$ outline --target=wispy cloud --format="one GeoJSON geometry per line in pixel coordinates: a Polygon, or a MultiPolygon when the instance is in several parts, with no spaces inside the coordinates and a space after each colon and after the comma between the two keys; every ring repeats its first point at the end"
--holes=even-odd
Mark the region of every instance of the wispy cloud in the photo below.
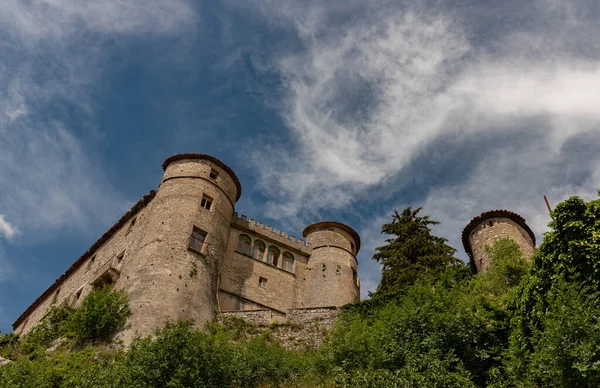
{"type": "Polygon", "coordinates": [[[494,208],[508,208],[524,215],[539,235],[548,221],[542,197],[545,193],[556,202],[571,194],[592,195],[600,183],[599,167],[600,155],[591,149],[600,139],[600,68],[597,56],[598,43],[591,37],[600,32],[596,20],[600,10],[584,1],[541,0],[528,3],[518,10],[499,4],[491,11],[488,2],[473,2],[472,8],[451,8],[407,2],[330,2],[326,4],[286,2],[262,9],[271,22],[293,26],[304,48],[281,54],[276,67],[284,82],[284,108],[281,112],[295,144],[278,154],[278,170],[265,166],[259,154],[256,165],[275,204],[267,206],[273,217],[311,217],[324,210],[345,209],[361,201],[384,200],[397,207],[425,204],[425,211],[444,222],[439,230],[459,249],[461,228],[477,213],[494,208]],[[419,192],[394,201],[394,194],[419,192]]]}
{"type": "Polygon", "coordinates": [[[5,219],[4,215],[0,214],[0,236],[4,237],[5,239],[10,240],[15,237],[19,234],[19,230],[5,219]]]}
{"type": "Polygon", "coordinates": [[[38,0],[28,1],[6,0],[0,9],[0,44],[3,54],[0,63],[0,168],[0,211],[20,229],[54,230],[58,227],[82,228],[92,220],[106,223],[115,218],[115,214],[128,203],[107,181],[102,170],[96,163],[98,156],[89,145],[98,135],[94,94],[100,87],[110,48],[119,44],[119,39],[144,38],[193,32],[197,19],[196,11],[184,0],[160,0],[138,1],[103,0],[88,2],[68,0],[38,0]]]}

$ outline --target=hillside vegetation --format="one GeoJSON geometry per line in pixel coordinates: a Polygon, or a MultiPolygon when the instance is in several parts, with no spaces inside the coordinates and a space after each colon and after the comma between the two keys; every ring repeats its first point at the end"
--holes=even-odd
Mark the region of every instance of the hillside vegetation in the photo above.
{"type": "Polygon", "coordinates": [[[125,294],[103,289],[90,294],[79,309],[55,308],[36,329],[22,339],[10,333],[0,336],[0,355],[13,361],[0,368],[0,387],[308,387],[312,386],[335,387],[600,387],[600,200],[586,202],[576,196],[556,206],[550,229],[530,263],[524,260],[518,246],[510,239],[498,240],[489,250],[491,262],[489,272],[473,275],[470,267],[456,261],[445,240],[431,235],[429,226],[434,222],[410,209],[395,214],[381,230],[390,236],[385,246],[378,248],[375,258],[383,264],[383,282],[369,300],[345,306],[338,321],[319,350],[288,351],[273,340],[268,331],[257,335],[251,325],[236,321],[208,325],[205,330],[195,330],[190,322],[169,323],[152,338],[137,338],[128,351],[109,345],[110,335],[124,324],[128,313],[125,294]],[[53,344],[55,349],[50,353],[45,350],[53,344]]]}

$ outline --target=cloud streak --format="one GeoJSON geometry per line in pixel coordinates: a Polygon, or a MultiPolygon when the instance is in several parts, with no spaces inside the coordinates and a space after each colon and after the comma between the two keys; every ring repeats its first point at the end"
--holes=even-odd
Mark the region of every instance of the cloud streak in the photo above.
{"type": "Polygon", "coordinates": [[[19,234],[19,230],[11,224],[5,219],[4,215],[0,214],[0,236],[3,236],[5,239],[10,240],[17,236],[19,234]]]}
{"type": "MultiPolygon", "coordinates": [[[[294,140],[294,146],[278,153],[279,170],[265,167],[259,154],[256,165],[274,202],[268,206],[271,217],[311,218],[335,208],[343,212],[359,202],[384,201],[395,207],[425,204],[425,211],[444,223],[438,231],[460,249],[459,233],[472,216],[493,208],[506,208],[522,213],[539,235],[548,221],[542,198],[545,193],[556,202],[572,194],[592,195],[600,183],[598,168],[600,155],[590,150],[592,142],[600,140],[600,68],[592,47],[599,45],[589,37],[600,31],[593,21],[599,9],[587,7],[586,2],[552,0],[527,3],[527,24],[520,13],[509,8],[498,9],[497,26],[490,30],[491,23],[471,23],[471,16],[490,12],[486,2],[473,2],[473,10],[427,7],[410,2],[369,2],[362,11],[356,2],[330,2],[326,5],[285,3],[275,10],[263,9],[269,20],[294,26],[304,48],[279,56],[276,67],[283,80],[284,109],[280,110],[294,140]],[[394,194],[417,192],[421,194],[394,199],[394,194]]],[[[374,262],[360,268],[372,278],[378,270],[374,262]]],[[[373,214],[378,223],[382,214],[373,214]]]]}
{"type": "Polygon", "coordinates": [[[65,227],[77,230],[86,229],[90,221],[108,223],[129,203],[107,181],[101,168],[96,163],[99,158],[89,146],[100,136],[96,123],[94,93],[101,88],[100,82],[112,47],[119,44],[119,39],[148,38],[193,32],[198,17],[193,8],[184,0],[160,0],[138,1],[102,0],[91,2],[83,2],[68,0],[35,0],[26,2],[9,0],[0,8],[0,42],[4,56],[0,64],[0,128],[0,179],[3,183],[0,193],[0,211],[21,230],[36,230],[36,238],[65,227]]]}

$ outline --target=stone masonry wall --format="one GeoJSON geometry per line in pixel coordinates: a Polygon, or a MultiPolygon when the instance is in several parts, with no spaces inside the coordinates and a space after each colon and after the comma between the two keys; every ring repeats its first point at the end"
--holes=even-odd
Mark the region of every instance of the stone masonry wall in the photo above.
{"type": "MultiPolygon", "coordinates": [[[[130,249],[142,232],[146,217],[147,207],[140,211],[133,217],[107,241],[91,255],[89,259],[84,263],[56,289],[53,294],[48,297],[15,329],[16,333],[27,333],[43,318],[52,306],[64,303],[76,307],[92,288],[92,284],[106,269],[111,264],[121,272],[128,267],[131,259],[130,249]],[[130,224],[135,219],[135,226],[130,224]]],[[[119,287],[124,280],[120,276],[114,287],[119,287]]]]}
{"type": "Polygon", "coordinates": [[[292,309],[288,310],[285,321],[274,321],[271,312],[267,310],[231,312],[225,312],[220,314],[219,319],[227,325],[227,318],[235,317],[241,318],[251,325],[253,329],[253,336],[267,332],[284,347],[291,350],[309,348],[316,349],[322,344],[328,332],[330,331],[339,315],[339,309],[335,307],[324,307],[322,308],[312,308],[292,309]]]}
{"type": "Polygon", "coordinates": [[[510,238],[518,244],[525,258],[530,258],[533,254],[535,249],[534,244],[530,236],[522,227],[512,220],[505,218],[490,218],[476,226],[471,235],[470,240],[474,261],[478,271],[484,271],[490,265],[490,259],[486,250],[486,246],[492,247],[496,240],[506,237],[510,238]]]}

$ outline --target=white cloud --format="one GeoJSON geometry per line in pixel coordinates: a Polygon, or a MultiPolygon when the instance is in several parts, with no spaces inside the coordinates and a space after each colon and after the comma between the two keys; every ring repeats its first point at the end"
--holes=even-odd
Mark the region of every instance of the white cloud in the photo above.
{"type": "Polygon", "coordinates": [[[7,221],[6,220],[3,214],[0,214],[0,236],[3,236],[5,239],[10,240],[17,236],[19,234],[19,230],[14,226],[7,221]]]}
{"type": "Polygon", "coordinates": [[[23,231],[35,229],[38,233],[27,233],[28,238],[44,238],[42,232],[66,227],[80,230],[93,222],[110,223],[130,203],[106,180],[94,150],[89,147],[97,133],[94,93],[100,86],[110,47],[118,46],[121,39],[138,37],[144,39],[167,35],[171,36],[193,33],[198,16],[189,3],[183,0],[154,0],[136,1],[109,0],[87,1],[61,0],[36,0],[28,1],[6,0],[0,8],[0,42],[3,54],[0,60],[0,180],[0,210],[13,225],[23,231]]]}
{"type": "MultiPolygon", "coordinates": [[[[548,220],[542,195],[548,195],[555,203],[577,193],[591,198],[600,184],[600,154],[589,149],[600,139],[600,71],[594,38],[600,31],[585,3],[551,0],[528,4],[528,24],[516,23],[522,15],[499,5],[498,29],[488,23],[473,27],[458,10],[409,3],[368,2],[362,12],[356,13],[357,3],[335,1],[321,4],[285,2],[277,9],[262,9],[270,21],[294,26],[305,47],[299,51],[282,54],[276,68],[284,80],[284,108],[281,112],[295,143],[277,156],[278,170],[265,165],[261,155],[256,155],[256,165],[274,202],[267,207],[270,216],[313,219],[321,210],[348,209],[361,201],[388,200],[395,192],[409,192],[416,183],[424,193],[409,202],[398,199],[396,207],[425,204],[425,212],[444,222],[437,230],[461,251],[460,233],[470,218],[488,209],[506,208],[523,214],[539,237],[548,220]],[[436,176],[431,176],[431,169],[442,171],[436,176]]],[[[476,4],[466,12],[491,17],[488,5],[476,4]]],[[[361,264],[368,273],[377,273],[374,262],[361,264]]],[[[379,229],[379,221],[366,224],[379,229]]],[[[375,282],[362,276],[363,284],[375,282]]]]}

